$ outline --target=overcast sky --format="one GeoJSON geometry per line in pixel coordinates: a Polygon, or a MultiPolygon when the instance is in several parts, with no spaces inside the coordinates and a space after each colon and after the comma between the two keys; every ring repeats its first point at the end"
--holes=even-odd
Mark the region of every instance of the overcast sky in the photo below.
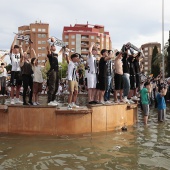
{"type": "MultiPolygon", "coordinates": [[[[31,0],[27,1],[19,0],[1,0],[0,9],[0,49],[9,49],[14,37],[13,32],[17,32],[19,26],[26,25],[33,23],[37,20],[41,20],[41,22],[49,23],[50,27],[50,35],[60,38],[62,37],[62,31],[64,26],[74,25],[76,23],[81,24],[85,24],[87,23],[92,24],[105,25],[105,30],[110,32],[112,43],[113,48],[121,49],[122,44],[129,42],[139,47],[144,43],[153,42],[158,42],[162,44],[162,0],[105,0],[101,1],[97,0],[31,0]]],[[[164,42],[168,42],[167,41],[169,37],[170,23],[170,0],[164,0],[164,36],[164,42]]]]}

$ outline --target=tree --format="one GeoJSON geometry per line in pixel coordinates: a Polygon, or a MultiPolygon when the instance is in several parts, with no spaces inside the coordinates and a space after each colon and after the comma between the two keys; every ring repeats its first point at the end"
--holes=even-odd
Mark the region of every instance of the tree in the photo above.
{"type": "Polygon", "coordinates": [[[9,63],[6,67],[7,72],[10,72],[12,68],[12,65],[10,64],[9,63]]]}
{"type": "Polygon", "coordinates": [[[165,70],[165,76],[166,76],[170,77],[170,66],[169,68],[170,62],[170,56],[167,55],[170,55],[170,52],[167,51],[170,50],[169,46],[167,45],[170,43],[167,42],[164,47],[163,54],[162,53],[158,53],[155,60],[154,59],[153,65],[160,65],[160,62],[161,64],[163,60],[162,59],[163,55],[164,56],[165,70]]]}
{"type": "Polygon", "coordinates": [[[170,77],[170,37],[169,40],[167,41],[169,41],[167,49],[167,58],[166,67],[167,77],[170,77]]]}
{"type": "Polygon", "coordinates": [[[157,54],[158,56],[158,50],[156,46],[155,46],[153,50],[152,56],[151,67],[151,72],[155,78],[156,77],[160,74],[160,63],[155,62],[157,61],[157,56],[158,58],[157,54]]]}

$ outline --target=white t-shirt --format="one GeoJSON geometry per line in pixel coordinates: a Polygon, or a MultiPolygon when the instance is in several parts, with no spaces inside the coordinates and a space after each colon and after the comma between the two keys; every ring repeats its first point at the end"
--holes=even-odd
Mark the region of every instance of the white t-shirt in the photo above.
{"type": "MultiPolygon", "coordinates": [[[[0,77],[7,77],[7,71],[5,67],[4,70],[0,75],[0,77]]],[[[1,68],[0,70],[1,72],[1,68]]]]}
{"type": "Polygon", "coordinates": [[[97,72],[97,68],[96,59],[94,56],[89,56],[87,57],[87,61],[89,68],[89,73],[94,74],[98,73],[97,72]]]}
{"type": "Polygon", "coordinates": [[[69,61],[68,68],[68,80],[75,81],[76,81],[76,74],[77,68],[76,63],[75,63],[71,61],[69,61]]]}
{"type": "Polygon", "coordinates": [[[33,83],[34,82],[43,83],[43,79],[42,75],[41,66],[33,66],[32,69],[34,73],[33,83]]]}
{"type": "Polygon", "coordinates": [[[21,59],[20,53],[16,54],[11,53],[10,56],[12,67],[12,71],[21,71],[20,64],[20,57],[21,59]]]}

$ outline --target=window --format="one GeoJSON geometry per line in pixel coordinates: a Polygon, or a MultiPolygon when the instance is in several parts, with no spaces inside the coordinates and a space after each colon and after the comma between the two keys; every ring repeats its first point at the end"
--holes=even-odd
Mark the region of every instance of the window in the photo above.
{"type": "Polygon", "coordinates": [[[46,34],[38,34],[38,38],[46,38],[46,34]]]}
{"type": "Polygon", "coordinates": [[[45,50],[46,50],[46,47],[43,47],[40,49],[45,50]]]}
{"type": "Polygon", "coordinates": [[[42,37],[41,34],[38,34],[38,38],[41,38],[42,37]]]}
{"type": "Polygon", "coordinates": [[[75,42],[73,41],[72,40],[71,45],[75,45],[75,42]]]}
{"type": "Polygon", "coordinates": [[[38,50],[41,50],[41,47],[38,47],[38,50]]]}
{"type": "Polygon", "coordinates": [[[147,69],[148,71],[148,67],[144,67],[146,71],[147,69]]]}
{"type": "Polygon", "coordinates": [[[41,41],[38,41],[38,44],[41,44],[41,41]]]}
{"type": "Polygon", "coordinates": [[[42,54],[40,53],[38,53],[38,57],[41,57],[42,54]]]}
{"type": "Polygon", "coordinates": [[[145,52],[144,55],[148,55],[148,52],[145,52]]]}
{"type": "Polygon", "coordinates": [[[42,34],[42,38],[46,38],[46,34],[42,34]]]}
{"type": "Polygon", "coordinates": [[[147,51],[148,51],[148,47],[145,47],[144,50],[147,51]]]}
{"type": "Polygon", "coordinates": [[[46,29],[42,29],[42,32],[46,32],[46,29]]]}
{"type": "Polygon", "coordinates": [[[68,35],[65,35],[65,39],[68,39],[68,35]]]}
{"type": "Polygon", "coordinates": [[[37,30],[34,28],[32,28],[32,32],[35,32],[37,30]]]}
{"type": "Polygon", "coordinates": [[[68,45],[68,42],[65,42],[66,45],[68,45]]]}
{"type": "Polygon", "coordinates": [[[46,54],[44,53],[42,53],[42,57],[46,57],[46,54]]]}
{"type": "Polygon", "coordinates": [[[46,44],[46,41],[42,41],[41,44],[46,44]]]}
{"type": "Polygon", "coordinates": [[[71,38],[74,39],[75,39],[75,35],[72,35],[71,38]]]}
{"type": "Polygon", "coordinates": [[[94,39],[94,36],[91,36],[91,39],[94,39]]]}
{"type": "Polygon", "coordinates": [[[146,65],[148,65],[148,62],[143,63],[146,65]]]}
{"type": "Polygon", "coordinates": [[[43,30],[39,28],[38,31],[39,32],[41,32],[43,30]]]}

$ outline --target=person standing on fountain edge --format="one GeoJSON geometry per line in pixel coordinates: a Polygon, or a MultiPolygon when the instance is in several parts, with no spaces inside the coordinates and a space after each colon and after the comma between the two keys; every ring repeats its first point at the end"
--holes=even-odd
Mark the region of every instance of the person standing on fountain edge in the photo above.
{"type": "Polygon", "coordinates": [[[105,104],[104,99],[104,95],[106,88],[108,85],[106,84],[107,76],[107,67],[106,69],[107,64],[106,66],[107,61],[108,61],[112,58],[108,56],[108,50],[104,49],[101,50],[101,55],[102,55],[99,62],[99,73],[98,77],[99,83],[99,103],[105,104]]]}
{"type": "Polygon", "coordinates": [[[22,46],[20,46],[21,50],[21,55],[20,66],[22,71],[23,87],[23,105],[33,105],[32,101],[33,87],[33,80],[32,75],[33,73],[31,63],[30,61],[27,53],[29,49],[29,45],[26,51],[24,52],[23,53],[22,46]],[[28,104],[26,100],[26,96],[28,89],[28,85],[29,87],[29,99],[28,104]]]}
{"type": "Polygon", "coordinates": [[[11,91],[10,95],[11,99],[11,104],[22,104],[23,102],[19,100],[20,89],[22,84],[22,78],[20,64],[20,60],[21,56],[20,52],[20,48],[17,44],[16,46],[16,41],[18,36],[16,35],[14,38],[14,40],[11,46],[10,53],[10,58],[12,66],[11,73],[10,86],[11,84],[11,91]],[[16,100],[14,100],[14,92],[16,86],[16,100]]]}
{"type": "Polygon", "coordinates": [[[75,103],[77,99],[78,89],[77,72],[77,63],[79,63],[79,54],[77,53],[72,54],[70,58],[69,59],[68,53],[66,54],[65,52],[67,62],[68,64],[68,86],[69,92],[68,101],[68,105],[67,109],[70,110],[73,108],[77,108],[80,107],[75,104],[75,103]]]}
{"type": "MultiPolygon", "coordinates": [[[[48,51],[47,57],[49,61],[50,65],[50,70],[48,72],[48,85],[47,83],[48,89],[48,93],[47,91],[48,97],[48,105],[57,106],[58,104],[59,103],[55,100],[56,98],[56,94],[58,90],[59,81],[59,77],[58,73],[59,75],[58,56],[61,52],[61,49],[58,55],[56,52],[56,48],[55,44],[51,43],[53,44],[50,44],[47,48],[47,53],[48,51]]],[[[51,42],[55,42],[55,38],[52,37],[51,40],[51,42]]]]}
{"type": "Polygon", "coordinates": [[[89,104],[96,104],[95,98],[96,92],[97,77],[96,72],[97,74],[97,69],[96,56],[98,52],[98,48],[95,46],[95,42],[94,44],[93,42],[89,49],[89,56],[87,58],[87,62],[89,69],[89,71],[87,79],[88,96],[88,100],[89,104]]]}
{"type": "MultiPolygon", "coordinates": [[[[106,66],[106,88],[104,96],[104,101],[107,103],[111,103],[110,100],[110,92],[112,88],[113,71],[113,64],[111,59],[109,59],[108,61],[107,59],[106,66]]],[[[108,50],[108,57],[113,58],[113,52],[112,50],[108,50]]]]}
{"type": "Polygon", "coordinates": [[[118,93],[119,91],[120,98],[120,102],[124,102],[123,101],[122,99],[123,87],[123,68],[122,64],[123,66],[122,59],[122,52],[117,51],[115,54],[116,56],[114,63],[115,62],[114,64],[115,68],[115,77],[114,75],[115,85],[114,98],[114,102],[117,103],[119,102],[118,99],[118,93]]]}

